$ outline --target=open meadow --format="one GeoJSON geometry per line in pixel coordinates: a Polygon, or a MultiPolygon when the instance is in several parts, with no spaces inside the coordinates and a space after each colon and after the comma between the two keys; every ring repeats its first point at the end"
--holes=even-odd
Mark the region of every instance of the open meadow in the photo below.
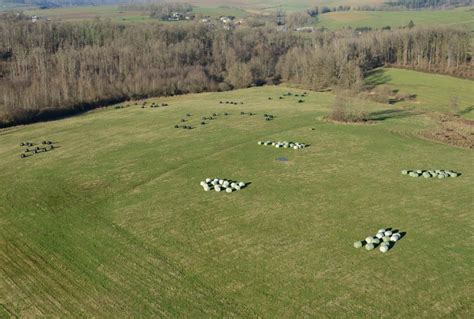
{"type": "Polygon", "coordinates": [[[396,105],[398,107],[409,108],[421,111],[450,112],[459,113],[464,117],[474,120],[474,102],[473,97],[474,93],[474,84],[472,80],[459,79],[442,75],[425,73],[394,68],[380,68],[372,71],[365,80],[367,85],[385,86],[398,91],[403,94],[408,95],[414,94],[417,97],[413,100],[403,101],[396,105]]]}
{"type": "MultiPolygon", "coordinates": [[[[423,113],[392,111],[412,107],[358,101],[376,119],[370,124],[338,124],[324,120],[334,102],[334,93],[308,91],[307,97],[283,96],[286,92],[301,95],[303,90],[282,86],[257,87],[220,93],[204,93],[147,100],[147,108],[131,102],[129,107],[110,106],[70,118],[0,130],[0,256],[0,317],[152,317],[321,317],[336,318],[373,317],[469,317],[473,313],[472,286],[474,255],[472,250],[474,169],[472,151],[419,138],[417,132],[431,128],[432,119],[423,113]],[[388,227],[407,233],[388,253],[353,248],[353,243],[388,227]],[[204,192],[199,183],[207,177],[229,178],[250,183],[245,189],[231,193],[204,192]],[[463,174],[456,178],[413,178],[400,174],[403,169],[450,169],[463,174]],[[56,149],[21,159],[21,142],[55,141],[56,149]],[[310,145],[306,148],[297,150],[258,145],[257,141],[296,141],[310,145]],[[193,129],[174,128],[175,125],[191,125],[193,129]],[[274,119],[266,122],[264,114],[274,115],[274,119]],[[214,117],[201,126],[202,117],[214,117]],[[169,106],[151,108],[152,102],[169,106]]],[[[402,78],[415,79],[426,74],[387,69],[385,82],[404,90],[402,78]]],[[[411,85],[408,93],[417,94],[424,112],[430,108],[429,88],[411,85]]],[[[474,100],[473,90],[463,92],[462,103],[474,100]]],[[[464,81],[443,76],[442,81],[464,81]]],[[[443,102],[432,106],[442,111],[443,102]]]]}
{"type": "Polygon", "coordinates": [[[319,27],[324,27],[332,30],[336,30],[349,27],[355,28],[368,27],[375,29],[380,29],[389,25],[392,29],[407,26],[411,20],[418,26],[429,26],[433,25],[440,26],[455,26],[464,27],[474,32],[474,7],[462,7],[457,9],[445,10],[422,10],[418,11],[414,10],[394,11],[359,11],[337,12],[332,12],[321,15],[317,25],[319,27]]]}

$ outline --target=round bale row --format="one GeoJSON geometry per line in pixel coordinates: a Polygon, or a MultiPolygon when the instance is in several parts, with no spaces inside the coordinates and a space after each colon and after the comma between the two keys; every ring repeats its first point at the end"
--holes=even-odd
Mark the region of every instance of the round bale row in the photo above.
{"type": "Polygon", "coordinates": [[[417,169],[419,170],[402,170],[402,174],[405,175],[412,177],[423,177],[428,179],[429,178],[436,178],[436,177],[440,179],[451,177],[458,177],[459,173],[453,171],[447,170],[421,170],[417,169]]]}
{"type": "Polygon", "coordinates": [[[258,145],[270,146],[274,146],[276,148],[292,148],[296,150],[298,149],[302,149],[306,147],[307,147],[307,145],[303,143],[292,142],[286,141],[276,141],[278,142],[266,141],[264,142],[259,140],[258,145]]]}
{"type": "Polygon", "coordinates": [[[174,128],[190,129],[194,128],[193,127],[189,125],[175,125],[174,128]]]}
{"type": "MultiPolygon", "coordinates": [[[[151,102],[150,108],[158,108],[160,107],[159,103],[157,103],[153,102],[152,104],[151,102]]],[[[161,103],[161,107],[166,107],[169,105],[166,103],[161,103]]],[[[141,107],[141,108],[145,108],[147,104],[147,102],[143,102],[142,106],[141,107]]]]}
{"type": "Polygon", "coordinates": [[[225,101],[225,102],[223,101],[218,102],[221,104],[230,104],[235,105],[242,104],[240,105],[244,104],[243,102],[237,103],[239,102],[231,101],[225,101]]]}

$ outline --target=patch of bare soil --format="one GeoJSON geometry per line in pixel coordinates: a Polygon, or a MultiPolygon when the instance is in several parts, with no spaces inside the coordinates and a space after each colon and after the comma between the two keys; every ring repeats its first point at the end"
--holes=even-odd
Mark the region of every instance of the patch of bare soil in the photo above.
{"type": "Polygon", "coordinates": [[[474,149],[474,121],[464,119],[454,115],[434,113],[429,116],[436,120],[437,124],[436,128],[420,132],[422,137],[441,142],[447,144],[470,149],[474,149]]]}

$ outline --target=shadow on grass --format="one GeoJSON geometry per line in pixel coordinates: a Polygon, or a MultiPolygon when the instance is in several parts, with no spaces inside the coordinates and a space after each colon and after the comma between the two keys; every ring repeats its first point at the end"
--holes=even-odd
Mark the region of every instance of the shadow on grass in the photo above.
{"type": "Polygon", "coordinates": [[[388,110],[384,110],[370,113],[369,116],[369,120],[372,121],[384,121],[390,119],[395,119],[408,117],[413,116],[418,114],[418,113],[411,110],[393,109],[386,109],[388,110]]]}
{"type": "Polygon", "coordinates": [[[470,106],[468,107],[463,110],[459,112],[459,115],[464,115],[474,111],[474,106],[470,106]]]}
{"type": "Polygon", "coordinates": [[[386,75],[383,69],[377,69],[368,73],[368,74],[365,80],[365,84],[369,86],[369,87],[373,87],[384,84],[388,83],[392,78],[388,75],[386,75]]]}

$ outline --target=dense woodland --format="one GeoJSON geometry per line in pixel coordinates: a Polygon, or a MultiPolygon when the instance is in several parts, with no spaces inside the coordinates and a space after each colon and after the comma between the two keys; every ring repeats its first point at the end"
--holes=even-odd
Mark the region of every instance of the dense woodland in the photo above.
{"type": "Polygon", "coordinates": [[[474,73],[470,55],[470,35],[468,31],[442,28],[417,28],[388,31],[376,31],[360,34],[353,31],[303,33],[278,31],[277,27],[242,27],[228,32],[220,27],[199,23],[155,25],[122,25],[100,20],[75,24],[43,21],[34,23],[16,16],[4,17],[0,21],[0,122],[2,126],[34,120],[46,112],[61,112],[86,108],[124,100],[152,96],[179,94],[194,92],[226,90],[282,81],[295,82],[313,90],[336,86],[359,90],[363,74],[380,65],[390,65],[473,78],[474,73]]]}

